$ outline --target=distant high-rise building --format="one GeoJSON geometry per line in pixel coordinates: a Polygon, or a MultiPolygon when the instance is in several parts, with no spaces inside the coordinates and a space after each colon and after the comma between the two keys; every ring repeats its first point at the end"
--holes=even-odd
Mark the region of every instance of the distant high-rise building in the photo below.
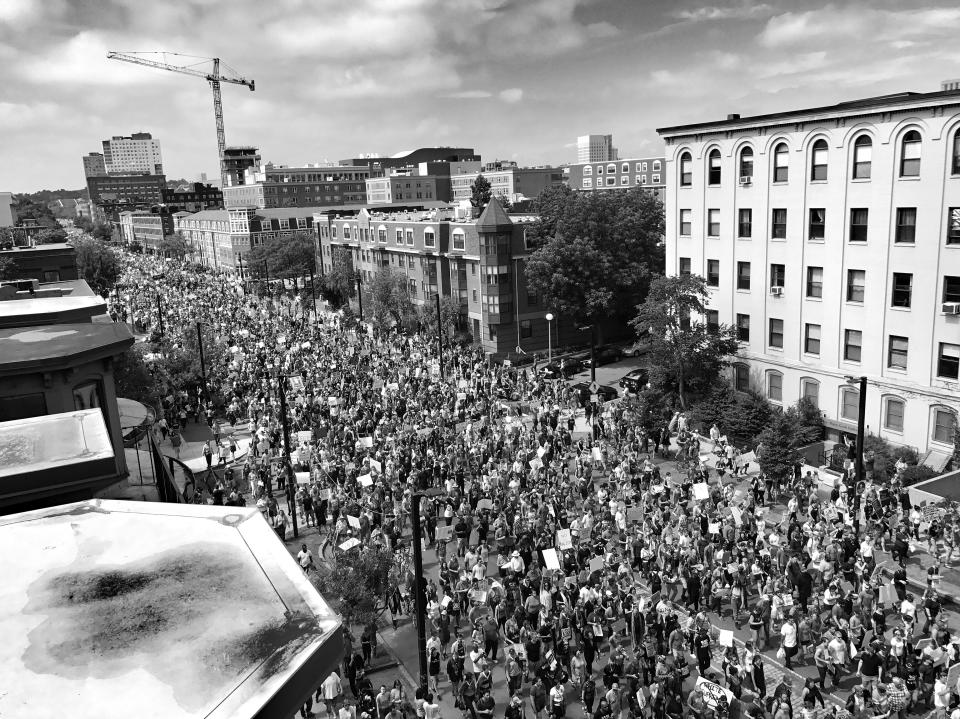
{"type": "Polygon", "coordinates": [[[114,136],[110,139],[102,141],[104,165],[108,174],[128,175],[132,174],[163,175],[163,170],[161,152],[159,141],[152,138],[151,133],[135,133],[130,136],[114,136]]]}
{"type": "Polygon", "coordinates": [[[85,178],[92,177],[100,177],[107,176],[107,172],[104,157],[102,153],[92,152],[82,158],[83,162],[85,178]]]}
{"type": "Polygon", "coordinates": [[[612,135],[592,135],[579,136],[577,139],[577,162],[581,163],[614,161],[618,159],[617,149],[612,145],[612,135]]]}
{"type": "Polygon", "coordinates": [[[248,168],[255,168],[260,166],[262,159],[257,148],[252,146],[234,146],[224,148],[223,162],[227,180],[229,186],[236,186],[245,184],[245,173],[248,168]]]}
{"type": "Polygon", "coordinates": [[[16,224],[17,220],[17,216],[13,206],[14,205],[12,193],[8,192],[0,192],[0,227],[10,227],[16,224]]]}

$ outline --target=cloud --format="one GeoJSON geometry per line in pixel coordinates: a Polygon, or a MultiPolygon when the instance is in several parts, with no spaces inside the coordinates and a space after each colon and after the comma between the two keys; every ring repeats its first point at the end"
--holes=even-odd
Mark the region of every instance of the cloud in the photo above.
{"type": "Polygon", "coordinates": [[[517,103],[521,101],[523,97],[523,90],[520,88],[510,88],[502,90],[498,94],[499,98],[504,102],[511,104],[517,103]]]}
{"type": "Polygon", "coordinates": [[[483,99],[492,97],[492,93],[484,90],[464,90],[443,95],[440,97],[455,99],[483,99]]]}
{"type": "Polygon", "coordinates": [[[687,22],[700,22],[751,19],[771,15],[774,11],[774,7],[765,3],[754,4],[746,2],[738,6],[706,6],[688,10],[687,9],[675,11],[672,16],[687,22]]]}

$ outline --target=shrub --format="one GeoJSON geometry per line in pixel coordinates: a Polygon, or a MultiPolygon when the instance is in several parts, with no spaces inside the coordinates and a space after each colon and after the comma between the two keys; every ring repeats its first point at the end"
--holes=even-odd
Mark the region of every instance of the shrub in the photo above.
{"type": "Polygon", "coordinates": [[[905,469],[901,475],[901,480],[904,486],[909,486],[938,476],[938,473],[926,465],[913,465],[905,469]]]}

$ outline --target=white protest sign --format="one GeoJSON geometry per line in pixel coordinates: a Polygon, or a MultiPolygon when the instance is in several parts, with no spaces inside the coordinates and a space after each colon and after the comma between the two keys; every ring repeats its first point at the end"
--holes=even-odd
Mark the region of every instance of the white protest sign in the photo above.
{"type": "Polygon", "coordinates": [[[601,461],[601,451],[599,447],[592,447],[592,457],[593,461],[601,461]]]}
{"type": "Polygon", "coordinates": [[[309,484],[310,480],[310,472],[296,472],[295,475],[297,483],[301,485],[309,484]]]}
{"type": "Polygon", "coordinates": [[[714,535],[718,535],[720,532],[720,523],[709,523],[708,528],[708,533],[714,535]]]}
{"type": "Polygon", "coordinates": [[[734,636],[733,630],[720,630],[718,642],[720,646],[728,647],[732,647],[734,646],[733,642],[734,636]]]}
{"type": "Polygon", "coordinates": [[[356,529],[360,529],[361,524],[359,518],[351,515],[347,515],[347,520],[349,526],[356,529]]]}
{"type": "Polygon", "coordinates": [[[570,529],[561,529],[557,531],[557,544],[560,549],[569,549],[573,547],[572,542],[572,537],[570,529]]]}
{"type": "Polygon", "coordinates": [[[700,500],[705,500],[709,498],[709,489],[706,483],[701,482],[693,484],[693,495],[695,499],[700,500]]]}
{"type": "Polygon", "coordinates": [[[369,463],[372,469],[373,469],[378,473],[382,473],[382,463],[376,460],[371,459],[369,463]]]}
{"type": "Polygon", "coordinates": [[[358,477],[358,483],[363,487],[370,487],[373,483],[373,478],[369,474],[358,477]]]}
{"type": "Polygon", "coordinates": [[[373,438],[369,436],[360,437],[361,446],[368,448],[373,448],[373,438]]]}
{"type": "Polygon", "coordinates": [[[561,565],[555,548],[547,548],[542,550],[541,551],[543,556],[545,567],[549,570],[561,570],[561,565]]]}
{"type": "Polygon", "coordinates": [[[741,511],[735,507],[731,507],[730,510],[734,520],[735,525],[739,528],[742,524],[742,518],[741,511]]]}
{"type": "Polygon", "coordinates": [[[362,543],[358,539],[354,538],[350,538],[338,546],[342,551],[348,551],[354,547],[358,546],[362,543]]]}
{"type": "Polygon", "coordinates": [[[707,705],[714,708],[718,705],[720,697],[725,697],[729,706],[734,697],[732,692],[715,683],[699,676],[694,687],[700,690],[707,705]]]}

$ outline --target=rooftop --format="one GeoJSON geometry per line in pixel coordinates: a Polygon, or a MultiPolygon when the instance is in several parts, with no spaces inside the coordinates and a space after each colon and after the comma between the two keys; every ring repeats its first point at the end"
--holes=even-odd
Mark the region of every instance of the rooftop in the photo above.
{"type": "Polygon", "coordinates": [[[319,680],[337,666],[343,650],[340,620],[317,592],[257,509],[124,501],[94,500],[0,517],[0,544],[18,549],[0,554],[0,637],[0,675],[11,678],[0,695],[0,715],[57,715],[67,704],[76,719],[126,717],[135,705],[150,715],[169,718],[292,717],[319,680]]]}
{"type": "Polygon", "coordinates": [[[72,465],[79,461],[88,462],[105,459],[113,460],[114,454],[109,434],[99,409],[89,409],[65,413],[0,422],[0,478],[5,492],[8,488],[10,477],[32,473],[52,468],[72,465]]]}
{"type": "Polygon", "coordinates": [[[781,121],[798,119],[798,116],[808,116],[812,119],[825,116],[869,114],[896,106],[912,107],[930,105],[960,104],[960,90],[942,90],[934,92],[922,93],[908,91],[843,102],[833,105],[743,117],[735,116],[722,120],[658,128],[657,132],[663,135],[683,134],[700,130],[746,127],[762,124],[775,124],[781,121]]]}
{"type": "MultiPolygon", "coordinates": [[[[125,324],[111,323],[84,323],[26,327],[12,327],[0,330],[0,374],[9,375],[32,371],[42,371],[51,367],[69,366],[74,358],[87,354],[96,357],[106,357],[121,353],[133,344],[134,338],[125,324]]],[[[21,305],[20,301],[0,303],[0,309],[5,305],[21,305]]]]}

